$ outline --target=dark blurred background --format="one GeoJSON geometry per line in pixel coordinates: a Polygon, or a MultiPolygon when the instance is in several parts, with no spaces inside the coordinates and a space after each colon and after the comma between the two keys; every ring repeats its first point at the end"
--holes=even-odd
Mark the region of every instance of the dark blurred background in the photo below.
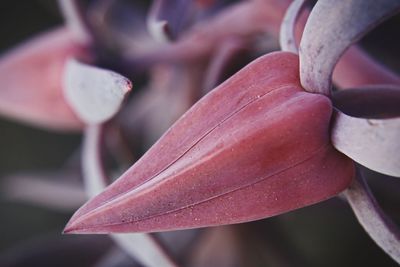
{"type": "MultiPolygon", "coordinates": [[[[71,154],[79,146],[80,138],[78,134],[61,134],[33,128],[1,117],[0,122],[0,179],[16,172],[30,172],[37,173],[43,171],[56,170],[60,168],[71,154]]],[[[6,51],[22,41],[40,32],[62,24],[62,19],[57,7],[57,1],[4,1],[2,4],[0,20],[0,48],[2,54],[6,51]]],[[[44,232],[52,231],[61,232],[63,223],[67,220],[68,214],[57,213],[27,204],[21,204],[4,201],[0,201],[0,222],[0,250],[2,251],[11,246],[44,232]]]]}

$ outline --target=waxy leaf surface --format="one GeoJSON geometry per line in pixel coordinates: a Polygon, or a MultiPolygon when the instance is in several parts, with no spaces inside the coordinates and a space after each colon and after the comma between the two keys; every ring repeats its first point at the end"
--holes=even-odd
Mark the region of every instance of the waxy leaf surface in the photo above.
{"type": "Polygon", "coordinates": [[[202,99],[177,121],[150,150],[119,179],[77,211],[65,229],[66,232],[98,233],[111,232],[146,232],[210,226],[255,220],[272,216],[324,200],[337,194],[347,187],[353,176],[353,162],[335,150],[329,142],[329,126],[332,110],[331,102],[327,97],[305,92],[299,85],[298,56],[285,52],[277,52],[257,59],[202,99]]]}

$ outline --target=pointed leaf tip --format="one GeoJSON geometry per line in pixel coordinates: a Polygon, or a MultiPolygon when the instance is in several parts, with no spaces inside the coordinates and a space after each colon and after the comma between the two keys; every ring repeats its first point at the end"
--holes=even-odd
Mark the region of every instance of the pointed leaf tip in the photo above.
{"type": "Polygon", "coordinates": [[[131,90],[132,86],[131,82],[126,78],[114,72],[85,64],[71,58],[67,63],[64,74],[64,94],[68,102],[79,117],[87,124],[98,124],[106,121],[112,117],[118,112],[126,94],[131,90]]]}
{"type": "Polygon", "coordinates": [[[330,101],[325,96],[307,93],[299,85],[297,56],[283,52],[268,55],[253,62],[206,96],[194,106],[133,166],[118,180],[76,212],[66,228],[66,232],[83,233],[137,232],[161,231],[245,222],[272,216],[324,200],[337,194],[347,187],[354,175],[354,167],[351,160],[335,150],[329,143],[329,123],[332,109],[330,101]]]}

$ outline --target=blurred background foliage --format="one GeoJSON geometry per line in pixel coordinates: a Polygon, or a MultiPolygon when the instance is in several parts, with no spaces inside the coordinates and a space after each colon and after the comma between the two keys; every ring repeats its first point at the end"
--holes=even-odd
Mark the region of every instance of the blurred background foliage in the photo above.
{"type": "MultiPolygon", "coordinates": [[[[371,241],[358,224],[347,204],[339,199],[333,199],[317,205],[265,220],[230,227],[237,233],[243,261],[238,266],[254,267],[261,266],[396,266],[394,262],[371,241]]],[[[42,207],[37,205],[5,199],[0,187],[0,266],[14,266],[18,262],[22,266],[89,266],[111,246],[110,241],[104,237],[73,237],[61,235],[62,229],[72,213],[42,207]],[[69,250],[76,245],[75,251],[69,250]]],[[[79,147],[81,139],[79,134],[54,133],[31,127],[0,117],[0,182],[8,176],[15,173],[35,173],[56,171],[62,167],[69,158],[73,157],[79,147]]],[[[31,1],[2,1],[0,21],[0,51],[3,53],[22,41],[40,32],[61,24],[62,20],[56,1],[46,0],[33,0],[31,1]]],[[[378,59],[400,73],[400,41],[399,34],[400,16],[396,16],[380,26],[361,41],[362,45],[378,59]]],[[[365,170],[366,175],[376,196],[382,206],[393,219],[400,225],[400,183],[394,178],[384,176],[365,170]]],[[[70,178],[79,182],[79,176],[70,178]]]]}
{"type": "MultiPolygon", "coordinates": [[[[20,172],[56,170],[60,168],[71,154],[79,146],[80,138],[78,134],[64,134],[45,131],[6,119],[0,118],[0,179],[10,174],[20,172]]],[[[58,10],[56,1],[3,1],[0,19],[0,48],[2,54],[15,45],[37,33],[61,24],[62,20],[58,10]]],[[[24,203],[15,203],[3,200],[0,204],[1,223],[0,232],[0,250],[4,250],[20,242],[40,234],[50,231],[61,232],[63,223],[67,220],[68,215],[48,210],[24,203]]]]}

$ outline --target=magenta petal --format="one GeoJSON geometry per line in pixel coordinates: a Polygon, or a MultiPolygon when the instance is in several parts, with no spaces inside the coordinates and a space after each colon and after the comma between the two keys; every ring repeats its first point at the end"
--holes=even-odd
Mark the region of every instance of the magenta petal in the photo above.
{"type": "Polygon", "coordinates": [[[0,114],[37,126],[53,129],[62,130],[76,130],[82,128],[82,123],[74,114],[64,99],[62,92],[62,75],[65,63],[67,58],[82,54],[83,48],[75,43],[70,32],[65,28],[60,28],[41,35],[25,43],[4,55],[0,60],[0,114]]]}
{"type": "Polygon", "coordinates": [[[167,132],[149,151],[118,180],[76,212],[66,228],[65,232],[136,232],[159,231],[235,223],[265,218],[321,201],[337,194],[347,187],[353,176],[353,164],[349,159],[335,150],[330,144],[328,131],[332,108],[329,99],[324,96],[307,93],[299,86],[298,57],[290,53],[281,52],[267,55],[255,61],[203,98],[176,123],[167,132]]]}

